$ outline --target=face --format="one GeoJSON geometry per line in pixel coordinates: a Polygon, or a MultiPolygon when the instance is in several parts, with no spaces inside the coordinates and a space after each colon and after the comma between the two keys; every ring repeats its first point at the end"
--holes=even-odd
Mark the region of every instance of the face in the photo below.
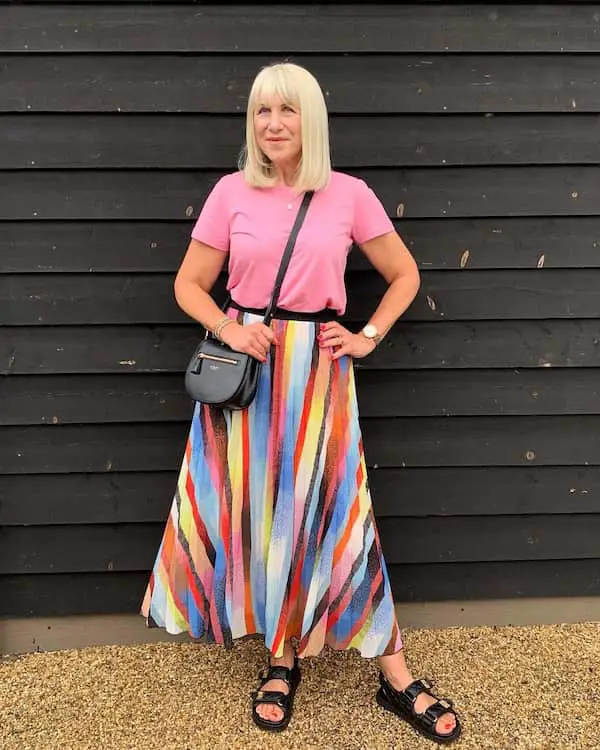
{"type": "Polygon", "coordinates": [[[299,108],[276,96],[268,101],[259,99],[254,113],[254,127],[256,139],[259,147],[268,158],[277,166],[288,166],[297,164],[301,153],[301,124],[299,108]]]}

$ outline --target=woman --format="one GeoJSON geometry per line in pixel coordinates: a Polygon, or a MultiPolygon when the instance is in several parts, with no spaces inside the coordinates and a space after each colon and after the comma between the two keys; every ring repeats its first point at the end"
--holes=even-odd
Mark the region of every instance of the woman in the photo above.
{"type": "Polygon", "coordinates": [[[263,68],[253,83],[248,104],[245,149],[238,172],[222,177],[206,200],[175,282],[176,299],[181,308],[235,350],[248,353],[263,363],[256,398],[247,410],[232,412],[197,403],[173,504],[142,608],[149,624],[230,645],[233,639],[260,633],[272,655],[252,701],[252,717],[260,728],[275,731],[287,728],[300,675],[299,658],[319,654],[325,645],[338,649],[357,648],[364,657],[379,657],[381,672],[377,702],[408,721],[424,735],[441,743],[455,740],[461,727],[449,703],[436,700],[426,683],[414,680],[406,665],[389,582],[371,505],[358,418],[352,360],[369,355],[416,295],[420,282],[417,267],[376,196],[363,181],[331,170],[326,106],[319,84],[306,69],[287,63],[263,68]],[[337,319],[345,310],[344,272],[348,251],[354,241],[390,285],[368,324],[361,332],[351,333],[337,319]],[[261,313],[268,304],[279,262],[305,191],[315,191],[284,279],[275,319],[269,327],[262,323],[261,313]],[[225,317],[209,294],[228,256],[231,307],[225,317]]]}

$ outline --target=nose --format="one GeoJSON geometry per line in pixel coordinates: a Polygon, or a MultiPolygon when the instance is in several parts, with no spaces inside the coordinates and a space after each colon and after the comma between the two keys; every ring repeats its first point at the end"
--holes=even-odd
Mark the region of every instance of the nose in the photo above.
{"type": "Polygon", "coordinates": [[[279,131],[282,127],[280,118],[279,113],[271,110],[268,126],[271,131],[279,131]]]}

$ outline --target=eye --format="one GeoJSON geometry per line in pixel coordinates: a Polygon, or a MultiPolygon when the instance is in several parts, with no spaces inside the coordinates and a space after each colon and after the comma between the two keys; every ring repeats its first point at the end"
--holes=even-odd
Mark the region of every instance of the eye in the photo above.
{"type": "Polygon", "coordinates": [[[257,110],[257,114],[263,114],[269,112],[269,110],[266,106],[262,105],[257,110]]]}

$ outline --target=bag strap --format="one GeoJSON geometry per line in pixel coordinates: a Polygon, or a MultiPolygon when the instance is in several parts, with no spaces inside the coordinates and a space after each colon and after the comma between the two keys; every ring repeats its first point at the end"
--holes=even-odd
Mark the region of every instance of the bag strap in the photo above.
{"type": "Polygon", "coordinates": [[[282,258],[275,282],[270,302],[266,310],[264,320],[264,324],[268,326],[271,321],[276,308],[285,274],[287,270],[299,232],[306,216],[308,208],[315,191],[307,191],[304,196],[293,226],[285,249],[282,258]]]}

